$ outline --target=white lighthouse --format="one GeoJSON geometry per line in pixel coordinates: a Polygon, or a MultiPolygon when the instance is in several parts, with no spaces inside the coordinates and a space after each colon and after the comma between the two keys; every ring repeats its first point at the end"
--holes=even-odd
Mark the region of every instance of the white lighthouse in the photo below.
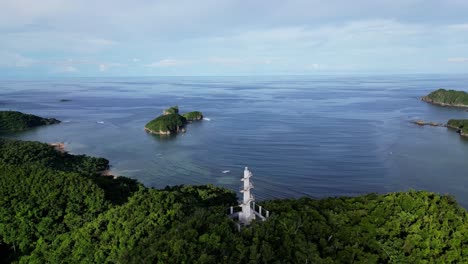
{"type": "Polygon", "coordinates": [[[253,188],[253,184],[251,183],[250,178],[252,177],[252,173],[249,171],[247,167],[245,167],[243,179],[242,177],[241,181],[243,181],[243,187],[240,192],[243,194],[243,199],[241,204],[239,205],[242,209],[242,210],[239,214],[239,221],[244,224],[249,224],[255,217],[254,211],[251,206],[251,205],[254,201],[254,197],[251,193],[251,189],[253,188]]]}
{"type": "Polygon", "coordinates": [[[238,207],[236,207],[236,212],[233,206],[230,207],[230,212],[229,217],[238,220],[237,227],[240,232],[241,226],[248,226],[252,220],[257,219],[264,221],[269,217],[269,211],[255,204],[254,196],[252,194],[253,185],[251,181],[252,174],[247,167],[245,167],[243,179],[242,177],[241,180],[243,183],[242,187],[240,191],[242,195],[242,200],[238,207]]]}

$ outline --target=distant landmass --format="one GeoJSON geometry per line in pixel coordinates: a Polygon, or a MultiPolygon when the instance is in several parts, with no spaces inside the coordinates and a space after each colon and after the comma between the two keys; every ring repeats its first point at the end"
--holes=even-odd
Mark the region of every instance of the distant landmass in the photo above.
{"type": "Polygon", "coordinates": [[[468,93],[463,91],[449,90],[442,89],[438,89],[438,90],[432,92],[426,96],[424,96],[420,99],[426,102],[434,104],[443,106],[464,107],[468,107],[468,93]]]}
{"type": "MultiPolygon", "coordinates": [[[[459,107],[468,107],[468,93],[463,91],[449,90],[443,89],[439,89],[432,92],[426,96],[422,96],[421,100],[429,103],[442,106],[459,107]]],[[[456,129],[458,133],[462,136],[468,136],[468,119],[450,119],[447,124],[443,124],[435,122],[428,122],[421,120],[412,121],[412,123],[422,126],[426,125],[433,126],[440,126],[452,128],[456,129]]]]}
{"type": "Polygon", "coordinates": [[[0,111],[0,132],[17,132],[27,130],[36,127],[46,125],[57,124],[62,122],[54,118],[45,118],[30,114],[25,114],[20,112],[14,111],[0,111]]]}
{"type": "Polygon", "coordinates": [[[452,128],[457,129],[457,132],[462,136],[467,136],[468,138],[468,119],[450,119],[447,124],[448,127],[452,128]]]}
{"type": "Polygon", "coordinates": [[[176,134],[181,132],[185,132],[185,127],[187,123],[194,121],[203,120],[203,114],[198,111],[189,112],[180,116],[178,106],[173,106],[163,111],[163,115],[160,116],[152,120],[145,125],[145,130],[150,133],[155,134],[165,135],[176,134]]]}
{"type": "Polygon", "coordinates": [[[421,126],[445,127],[456,129],[456,132],[460,134],[462,136],[468,137],[468,119],[450,119],[446,124],[442,123],[433,122],[421,120],[409,121],[412,123],[421,126]]]}

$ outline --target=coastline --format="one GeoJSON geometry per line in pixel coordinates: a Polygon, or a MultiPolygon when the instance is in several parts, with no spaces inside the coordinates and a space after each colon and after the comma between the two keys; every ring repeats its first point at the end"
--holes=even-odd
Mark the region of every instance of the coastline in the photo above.
{"type": "Polygon", "coordinates": [[[468,105],[458,104],[449,104],[438,102],[435,101],[431,99],[426,96],[424,96],[420,98],[420,100],[431,104],[439,106],[448,107],[464,108],[468,110],[468,105]]]}
{"type": "Polygon", "coordinates": [[[65,148],[65,143],[63,142],[51,142],[53,143],[48,143],[48,145],[54,147],[55,150],[61,153],[65,153],[67,152],[65,148]]]}
{"type": "Polygon", "coordinates": [[[420,126],[425,126],[442,127],[447,127],[447,124],[439,123],[435,122],[431,122],[422,120],[413,120],[415,121],[411,121],[409,122],[420,126]]]}
{"type": "MultiPolygon", "coordinates": [[[[464,131],[460,131],[459,134],[459,135],[463,137],[467,137],[468,139],[468,134],[463,132],[464,131]]],[[[446,127],[449,128],[457,130],[461,128],[454,126],[452,126],[447,124],[446,127]]]]}
{"type": "Polygon", "coordinates": [[[150,129],[146,127],[145,126],[144,130],[149,133],[151,134],[160,135],[167,135],[176,134],[181,133],[179,132],[185,133],[186,131],[185,127],[180,128],[179,127],[175,133],[171,133],[171,131],[161,131],[161,130],[158,132],[150,129]]]}
{"type": "MultiPolygon", "coordinates": [[[[434,122],[432,122],[421,120],[413,120],[415,121],[410,121],[410,123],[420,126],[424,126],[439,127],[444,127],[457,130],[459,129],[459,127],[453,126],[446,124],[434,122]]],[[[467,137],[468,139],[468,134],[461,131],[458,133],[460,136],[467,137]]]]}

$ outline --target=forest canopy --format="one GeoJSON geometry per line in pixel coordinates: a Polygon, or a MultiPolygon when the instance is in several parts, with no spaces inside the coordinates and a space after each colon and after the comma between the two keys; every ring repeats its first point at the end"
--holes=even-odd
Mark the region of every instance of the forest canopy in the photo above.
{"type": "Polygon", "coordinates": [[[180,115],[178,106],[173,106],[163,111],[163,114],[152,120],[145,125],[145,130],[150,133],[155,134],[168,135],[172,134],[176,134],[180,132],[185,132],[185,127],[187,123],[194,121],[203,120],[203,114],[198,111],[194,111],[190,112],[180,115]]]}
{"type": "Polygon", "coordinates": [[[432,92],[426,96],[423,97],[422,100],[432,103],[437,104],[451,106],[464,106],[468,107],[468,93],[461,91],[441,89],[432,92]]]}
{"type": "Polygon", "coordinates": [[[14,111],[0,111],[0,133],[11,132],[16,132],[25,130],[39,126],[46,125],[56,124],[61,122],[59,120],[52,118],[43,118],[35,115],[29,114],[25,114],[20,112],[14,111]]]}
{"type": "Polygon", "coordinates": [[[450,127],[460,129],[463,134],[468,134],[468,119],[450,119],[447,124],[450,127]]]}
{"type": "Polygon", "coordinates": [[[108,160],[57,152],[47,144],[1,139],[0,145],[0,255],[4,263],[262,263],[466,263],[468,259],[468,220],[466,210],[458,205],[453,197],[422,191],[416,191],[321,199],[308,198],[264,201],[259,203],[272,213],[266,222],[256,222],[238,232],[234,222],[227,217],[229,205],[237,205],[235,192],[211,185],[195,186],[174,186],[159,190],[146,187],[131,179],[100,176],[100,170],[108,166],[108,160]],[[127,179],[119,183],[120,178],[127,179]]]}

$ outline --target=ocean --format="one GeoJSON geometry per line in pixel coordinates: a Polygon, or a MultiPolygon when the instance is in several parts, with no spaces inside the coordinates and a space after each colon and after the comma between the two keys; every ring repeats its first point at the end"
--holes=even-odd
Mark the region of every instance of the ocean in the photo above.
{"type": "Polygon", "coordinates": [[[63,120],[61,124],[42,127],[25,132],[6,135],[13,138],[46,142],[64,142],[69,153],[104,157],[110,160],[112,173],[137,179],[145,185],[160,188],[170,185],[191,184],[213,184],[239,192],[242,173],[246,165],[253,172],[254,194],[257,200],[281,198],[344,196],[353,196],[372,192],[381,193],[414,189],[453,195],[462,206],[468,208],[468,139],[460,137],[454,130],[441,127],[420,127],[409,122],[418,119],[444,123],[451,118],[468,118],[468,112],[464,109],[441,107],[422,102],[418,98],[438,88],[468,90],[468,76],[450,75],[323,76],[244,77],[157,77],[125,78],[69,78],[46,80],[0,80],[0,109],[20,111],[63,120]],[[177,104],[181,112],[202,111],[207,119],[188,125],[186,133],[168,137],[147,134],[143,129],[146,123],[161,114],[164,109],[177,104]]]}

